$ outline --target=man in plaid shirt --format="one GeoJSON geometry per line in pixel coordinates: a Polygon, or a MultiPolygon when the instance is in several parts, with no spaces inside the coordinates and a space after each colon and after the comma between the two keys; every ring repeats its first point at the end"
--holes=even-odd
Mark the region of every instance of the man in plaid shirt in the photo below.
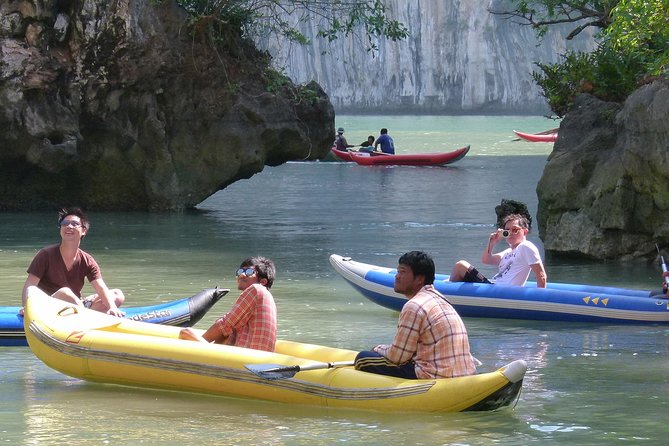
{"type": "Polygon", "coordinates": [[[272,261],[264,257],[253,257],[243,261],[236,273],[238,289],[242,292],[228,313],[214,322],[212,326],[201,336],[190,328],[183,329],[180,334],[181,339],[195,340],[203,342],[211,342],[273,352],[275,348],[277,327],[277,311],[273,297],[269,290],[273,283],[275,275],[275,267],[272,261]]]}
{"type": "Polygon", "coordinates": [[[476,374],[475,358],[471,355],[467,332],[463,322],[453,307],[433,286],[435,271],[434,262],[428,254],[418,251],[411,251],[400,257],[393,289],[409,298],[399,316],[398,329],[391,345],[378,345],[371,350],[358,353],[355,362],[355,369],[380,374],[412,379],[423,379],[446,378],[476,374]]]}

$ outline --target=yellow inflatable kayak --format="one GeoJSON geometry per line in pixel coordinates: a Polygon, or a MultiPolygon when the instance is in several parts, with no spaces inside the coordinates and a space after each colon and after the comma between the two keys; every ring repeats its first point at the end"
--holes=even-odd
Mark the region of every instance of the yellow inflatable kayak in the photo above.
{"type": "Polygon", "coordinates": [[[180,328],[122,319],[85,309],[51,298],[35,287],[31,287],[25,311],[25,330],[29,345],[37,357],[50,367],[70,376],[96,382],[251,398],[298,404],[390,411],[450,412],[472,410],[493,410],[510,404],[518,396],[526,370],[525,361],[517,360],[493,372],[458,378],[429,380],[409,380],[356,371],[350,365],[358,352],[288,341],[278,341],[275,353],[177,339],[180,328]]]}

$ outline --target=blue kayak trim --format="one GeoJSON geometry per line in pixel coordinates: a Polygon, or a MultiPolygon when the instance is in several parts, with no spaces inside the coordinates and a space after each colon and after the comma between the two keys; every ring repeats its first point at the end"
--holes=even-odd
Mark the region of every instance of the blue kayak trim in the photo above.
{"type": "MultiPolygon", "coordinates": [[[[612,287],[591,285],[579,284],[555,283],[547,282],[547,288],[551,289],[582,292],[598,294],[623,295],[630,296],[649,297],[653,295],[654,293],[648,290],[641,290],[612,287]]],[[[439,280],[448,281],[450,276],[443,274],[435,274],[435,281],[439,280]]],[[[525,286],[525,288],[536,288],[536,282],[528,281],[525,286]]]]}
{"type": "MultiPolygon", "coordinates": [[[[211,288],[202,291],[192,296],[154,305],[120,308],[126,313],[125,318],[145,322],[177,326],[191,326],[198,322],[220,299],[228,293],[230,289],[211,288]]],[[[27,346],[24,329],[24,317],[18,314],[21,307],[17,306],[2,306],[0,310],[0,347],[27,346]]]]}
{"type": "MultiPolygon", "coordinates": [[[[449,282],[446,275],[436,275],[435,288],[445,295],[461,316],[554,321],[645,324],[669,323],[669,299],[654,296],[651,291],[585,285],[552,283],[546,288],[537,288],[535,283],[524,287],[508,287],[496,285],[455,282],[449,282]]],[[[362,263],[337,255],[330,255],[330,262],[337,272],[351,285],[372,302],[395,311],[400,311],[407,301],[406,297],[393,291],[395,270],[362,263]]]]}

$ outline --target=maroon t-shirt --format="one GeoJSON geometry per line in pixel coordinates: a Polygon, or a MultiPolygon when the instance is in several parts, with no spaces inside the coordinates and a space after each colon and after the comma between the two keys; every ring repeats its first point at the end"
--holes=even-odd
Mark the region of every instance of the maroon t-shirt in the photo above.
{"type": "Polygon", "coordinates": [[[46,293],[50,295],[54,293],[59,289],[65,287],[69,287],[77,296],[81,297],[81,293],[84,283],[84,278],[87,278],[90,282],[102,277],[97,263],[92,256],[78,248],[73,266],[68,272],[59,250],[59,245],[53,245],[41,249],[36,255],[28,268],[27,272],[41,278],[38,287],[46,293]]]}

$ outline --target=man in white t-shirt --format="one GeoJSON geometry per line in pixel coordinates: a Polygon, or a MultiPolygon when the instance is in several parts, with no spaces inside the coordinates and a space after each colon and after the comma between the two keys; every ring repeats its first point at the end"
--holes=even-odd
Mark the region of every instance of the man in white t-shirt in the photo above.
{"type": "Polygon", "coordinates": [[[491,234],[485,251],[482,256],[482,262],[485,264],[498,266],[498,272],[490,281],[467,261],[461,260],[456,263],[450,276],[450,282],[493,283],[497,285],[512,286],[524,286],[531,270],[536,278],[537,287],[546,288],[547,276],[538,249],[534,244],[526,239],[529,229],[529,222],[527,218],[519,214],[511,214],[504,218],[502,228],[491,234]],[[492,252],[494,247],[502,238],[506,238],[509,248],[497,253],[492,252]]]}

